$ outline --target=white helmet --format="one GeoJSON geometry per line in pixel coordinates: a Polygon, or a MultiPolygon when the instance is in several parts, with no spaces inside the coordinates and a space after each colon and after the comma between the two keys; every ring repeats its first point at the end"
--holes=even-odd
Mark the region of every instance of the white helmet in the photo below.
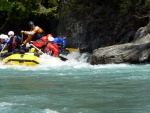
{"type": "Polygon", "coordinates": [[[4,34],[1,34],[0,37],[0,39],[8,39],[8,36],[4,34]]]}
{"type": "Polygon", "coordinates": [[[54,37],[50,36],[48,37],[48,41],[54,41],[54,37]]]}
{"type": "Polygon", "coordinates": [[[14,31],[9,31],[8,34],[10,36],[14,36],[14,31]]]}

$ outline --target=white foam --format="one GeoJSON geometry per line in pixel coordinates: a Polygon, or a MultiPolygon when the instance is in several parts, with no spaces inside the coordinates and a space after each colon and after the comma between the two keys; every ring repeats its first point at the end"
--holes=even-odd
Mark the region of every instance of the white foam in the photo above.
{"type": "Polygon", "coordinates": [[[48,109],[46,109],[45,108],[44,113],[59,113],[59,112],[48,109]]]}
{"type": "Polygon", "coordinates": [[[90,65],[90,64],[86,62],[88,56],[89,55],[85,53],[81,54],[77,52],[72,52],[72,53],[66,56],[63,56],[68,59],[67,61],[63,61],[58,58],[57,58],[50,56],[44,54],[40,56],[40,60],[41,64],[40,65],[31,67],[32,66],[13,66],[15,65],[11,66],[3,65],[4,64],[0,63],[0,69],[12,68],[12,69],[24,71],[29,70],[40,70],[38,69],[49,70],[50,68],[54,68],[59,69],[59,68],[63,69],[65,66],[65,70],[67,68],[78,68],[76,69],[85,68],[95,69],[106,68],[117,68],[131,66],[127,64],[107,64],[103,65],[105,64],[99,65],[90,65]]]}
{"type": "Polygon", "coordinates": [[[2,102],[0,103],[0,107],[2,107],[13,106],[18,105],[16,106],[21,105],[26,105],[24,104],[20,104],[14,103],[2,102]]]}

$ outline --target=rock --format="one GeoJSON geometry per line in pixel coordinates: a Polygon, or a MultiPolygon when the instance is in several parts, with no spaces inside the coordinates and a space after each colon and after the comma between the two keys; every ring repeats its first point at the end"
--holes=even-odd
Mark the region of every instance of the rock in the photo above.
{"type": "Polygon", "coordinates": [[[87,60],[87,62],[93,65],[97,64],[101,64],[120,63],[134,63],[132,64],[141,63],[145,63],[150,62],[150,40],[149,27],[147,24],[147,26],[139,28],[134,37],[133,41],[130,43],[116,45],[105,47],[99,48],[94,50],[92,54],[87,60]]]}
{"type": "Polygon", "coordinates": [[[86,17],[83,19],[78,20],[76,15],[65,17],[60,19],[59,24],[57,30],[59,36],[66,36],[67,43],[67,47],[72,47],[79,48],[84,52],[91,52],[91,53],[96,49],[102,47],[110,46],[110,45],[127,43],[132,41],[136,32],[140,25],[141,26],[143,26],[142,20],[137,20],[131,15],[124,15],[124,16],[117,14],[119,13],[113,13],[112,11],[112,13],[99,16],[97,17],[99,18],[90,17],[86,17]]]}

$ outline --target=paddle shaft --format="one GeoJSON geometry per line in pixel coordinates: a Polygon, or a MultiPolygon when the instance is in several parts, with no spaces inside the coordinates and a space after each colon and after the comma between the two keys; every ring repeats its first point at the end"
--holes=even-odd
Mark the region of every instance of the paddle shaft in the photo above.
{"type": "Polygon", "coordinates": [[[21,43],[23,43],[23,32],[22,34],[21,43]]]}
{"type": "Polygon", "coordinates": [[[77,48],[66,48],[66,50],[69,50],[71,52],[79,52],[81,51],[77,48]]]}
{"type": "Polygon", "coordinates": [[[32,46],[36,49],[43,54],[45,53],[43,52],[38,48],[32,44],[29,44],[32,46]]]}
{"type": "Polygon", "coordinates": [[[7,44],[7,42],[3,47],[0,53],[0,56],[1,54],[5,48],[7,44]]]}

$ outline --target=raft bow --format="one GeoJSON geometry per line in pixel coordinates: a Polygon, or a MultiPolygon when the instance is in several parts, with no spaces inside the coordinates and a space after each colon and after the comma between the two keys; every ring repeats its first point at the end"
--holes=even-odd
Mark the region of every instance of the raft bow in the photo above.
{"type": "Polygon", "coordinates": [[[35,66],[39,64],[40,64],[40,62],[39,57],[36,56],[32,54],[13,54],[3,59],[2,62],[4,65],[20,65],[31,66],[35,66]]]}

